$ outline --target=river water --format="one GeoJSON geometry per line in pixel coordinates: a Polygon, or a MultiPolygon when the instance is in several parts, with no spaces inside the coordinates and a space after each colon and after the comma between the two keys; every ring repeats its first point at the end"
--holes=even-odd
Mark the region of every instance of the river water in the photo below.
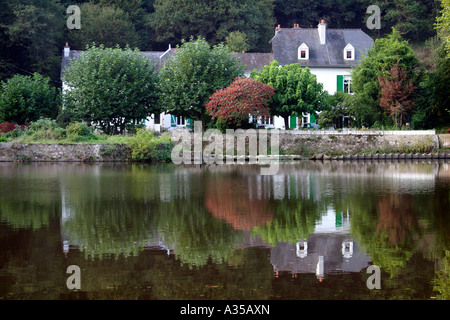
{"type": "Polygon", "coordinates": [[[276,175],[261,175],[259,165],[181,166],[165,164],[4,163],[0,163],[0,299],[144,299],[155,300],[194,299],[281,299],[292,300],[317,299],[448,299],[450,248],[450,163],[433,161],[365,163],[361,162],[301,161],[281,165],[276,175]],[[68,288],[68,266],[79,267],[78,277],[70,283],[78,283],[79,289],[68,288]]]}

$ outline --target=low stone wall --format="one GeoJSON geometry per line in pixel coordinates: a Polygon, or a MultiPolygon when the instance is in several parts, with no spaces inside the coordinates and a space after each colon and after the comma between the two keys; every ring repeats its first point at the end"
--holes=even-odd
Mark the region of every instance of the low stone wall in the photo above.
{"type": "Polygon", "coordinates": [[[439,147],[442,148],[450,148],[450,134],[438,134],[439,143],[439,147]]]}
{"type": "Polygon", "coordinates": [[[15,143],[0,143],[0,161],[76,161],[80,162],[95,161],[126,161],[130,150],[123,144],[91,144],[85,143],[63,144],[37,144],[15,143]]]}
{"type": "MultiPolygon", "coordinates": [[[[418,155],[429,154],[432,159],[431,153],[435,153],[439,148],[443,148],[449,143],[450,135],[437,135],[429,131],[412,134],[416,131],[401,131],[391,134],[384,132],[367,132],[345,133],[337,131],[299,131],[281,131],[279,135],[279,144],[280,154],[287,159],[327,159],[340,157],[345,160],[344,156],[370,154],[413,154],[418,155]]],[[[109,161],[129,161],[130,149],[124,144],[92,144],[88,143],[54,144],[0,143],[0,161],[76,161],[81,162],[96,161],[100,162],[109,161]]],[[[204,142],[203,146],[207,146],[208,142],[204,142]]],[[[357,156],[351,159],[359,159],[357,156]]]]}
{"type": "Polygon", "coordinates": [[[368,153],[428,153],[433,152],[439,149],[439,140],[436,134],[430,134],[426,135],[422,134],[415,135],[409,134],[402,135],[394,134],[339,134],[335,133],[323,134],[280,134],[280,150],[285,154],[297,154],[309,157],[315,154],[338,155],[344,155],[368,153]]]}

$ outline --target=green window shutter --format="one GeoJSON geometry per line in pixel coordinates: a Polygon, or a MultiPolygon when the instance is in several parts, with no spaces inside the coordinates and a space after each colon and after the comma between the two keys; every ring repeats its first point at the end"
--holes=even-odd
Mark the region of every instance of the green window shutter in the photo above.
{"type": "Polygon", "coordinates": [[[191,127],[191,119],[187,119],[186,122],[186,127],[191,127]]]}
{"type": "Polygon", "coordinates": [[[171,116],[171,127],[176,127],[176,116],[172,115],[171,116]]]}
{"type": "Polygon", "coordinates": [[[315,112],[314,112],[310,114],[310,123],[316,123],[316,117],[315,112]]]}
{"type": "Polygon", "coordinates": [[[343,92],[343,75],[337,75],[337,91],[343,92]]]}
{"type": "Polygon", "coordinates": [[[296,124],[297,117],[295,116],[291,116],[290,119],[290,125],[289,123],[290,128],[296,128],[297,126],[297,122],[296,124]]]}

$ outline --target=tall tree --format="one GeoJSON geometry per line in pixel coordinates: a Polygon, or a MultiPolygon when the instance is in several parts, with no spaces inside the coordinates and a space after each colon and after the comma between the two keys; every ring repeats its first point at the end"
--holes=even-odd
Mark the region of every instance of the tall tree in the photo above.
{"type": "Polygon", "coordinates": [[[243,76],[244,70],[236,58],[231,55],[230,49],[222,44],[212,46],[203,38],[199,38],[195,40],[192,37],[190,41],[183,41],[181,46],[176,51],[175,55],[170,58],[159,72],[159,84],[161,92],[161,104],[162,108],[171,114],[195,120],[201,120],[206,124],[205,111],[205,106],[210,96],[217,90],[227,87],[236,77],[243,76]]]}
{"type": "Polygon", "coordinates": [[[280,116],[284,118],[285,128],[289,128],[289,116],[302,116],[302,113],[312,113],[323,110],[326,106],[326,96],[322,84],[318,83],[315,76],[310,72],[308,67],[304,69],[297,63],[283,66],[279,66],[278,61],[272,61],[270,65],[266,66],[260,71],[253,72],[252,77],[261,82],[274,87],[276,91],[271,100],[270,107],[271,114],[280,116]]]}
{"type": "Polygon", "coordinates": [[[379,99],[381,96],[381,90],[378,78],[380,76],[385,77],[390,74],[391,67],[397,64],[406,72],[408,80],[412,78],[414,86],[418,85],[420,73],[415,70],[419,67],[419,62],[408,42],[402,38],[399,32],[394,28],[391,34],[384,38],[377,39],[372,48],[368,51],[366,56],[362,59],[360,64],[355,67],[352,72],[352,86],[354,93],[350,109],[353,113],[357,113],[358,116],[356,120],[358,126],[372,126],[377,121],[383,121],[382,111],[379,104],[379,99]]]}
{"type": "Polygon", "coordinates": [[[136,50],[115,48],[106,48],[102,46],[90,46],[84,54],[77,59],[72,61],[65,72],[63,79],[71,89],[64,92],[64,105],[68,112],[73,114],[73,118],[91,122],[97,125],[106,133],[123,132],[127,125],[136,125],[143,119],[159,111],[157,107],[156,75],[154,73],[154,67],[148,59],[136,50]]]}
{"type": "Polygon", "coordinates": [[[412,78],[408,79],[406,71],[397,64],[390,67],[389,75],[383,77],[379,74],[378,79],[381,90],[380,107],[384,109],[393,119],[397,127],[401,127],[404,123],[403,121],[406,114],[411,111],[414,105],[413,94],[415,89],[412,78]]]}
{"type": "Polygon", "coordinates": [[[65,25],[64,8],[59,2],[52,0],[33,1],[21,0],[15,1],[0,1],[0,77],[4,79],[10,77],[16,73],[30,75],[35,72],[51,77],[53,81],[58,82],[59,78],[60,49],[62,50],[63,44],[62,37],[65,25]]]}

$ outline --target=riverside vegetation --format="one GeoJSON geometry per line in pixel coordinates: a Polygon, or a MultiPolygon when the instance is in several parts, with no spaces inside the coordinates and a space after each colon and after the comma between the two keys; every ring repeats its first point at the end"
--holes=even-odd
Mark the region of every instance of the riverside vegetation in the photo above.
{"type": "MultiPolygon", "coordinates": [[[[130,160],[137,161],[170,161],[170,157],[173,144],[169,135],[164,133],[158,135],[152,131],[141,128],[136,129],[134,133],[126,135],[107,135],[94,132],[92,128],[85,123],[79,122],[73,122],[64,127],[58,124],[56,120],[42,118],[33,122],[29,126],[23,127],[19,126],[10,126],[11,129],[15,127],[13,130],[6,132],[0,132],[0,142],[35,143],[63,144],[84,143],[99,143],[107,145],[121,144],[125,144],[130,148],[129,156],[130,160]]],[[[105,146],[104,150],[108,150],[108,146],[105,146]]]]}

